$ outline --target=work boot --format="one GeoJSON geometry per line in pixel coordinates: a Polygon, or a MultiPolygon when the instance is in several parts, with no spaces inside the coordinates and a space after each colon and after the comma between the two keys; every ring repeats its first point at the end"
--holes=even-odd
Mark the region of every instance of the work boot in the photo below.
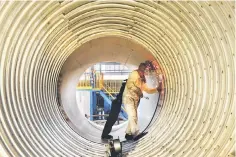
{"type": "Polygon", "coordinates": [[[133,135],[126,134],[125,137],[127,140],[132,140],[133,139],[133,135]]]}
{"type": "Polygon", "coordinates": [[[113,136],[109,135],[102,135],[102,139],[108,140],[109,139],[113,139],[113,136]]]}
{"type": "Polygon", "coordinates": [[[132,139],[135,141],[136,141],[140,139],[145,136],[148,132],[143,132],[139,134],[132,139]]]}

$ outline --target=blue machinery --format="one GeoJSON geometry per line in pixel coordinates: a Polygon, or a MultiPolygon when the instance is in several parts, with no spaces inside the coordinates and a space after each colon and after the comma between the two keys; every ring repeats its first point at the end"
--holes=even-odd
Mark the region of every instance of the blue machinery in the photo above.
{"type": "MultiPolygon", "coordinates": [[[[118,90],[120,87],[116,89],[117,91],[112,90],[112,88],[110,87],[104,87],[103,75],[101,73],[97,73],[93,71],[92,71],[87,78],[90,80],[80,81],[77,87],[77,90],[83,90],[90,91],[90,120],[104,120],[109,113],[111,108],[112,102],[112,101],[114,98],[114,94],[118,94],[119,91],[118,90]]],[[[120,119],[125,120],[127,120],[127,115],[122,104],[121,112],[120,112],[118,120],[120,119]]]]}

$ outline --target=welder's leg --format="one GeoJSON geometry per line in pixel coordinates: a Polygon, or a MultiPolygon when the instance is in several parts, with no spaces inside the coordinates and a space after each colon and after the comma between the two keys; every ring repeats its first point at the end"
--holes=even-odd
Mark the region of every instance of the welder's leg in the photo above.
{"type": "Polygon", "coordinates": [[[126,130],[126,134],[136,136],[139,132],[138,124],[137,109],[138,101],[135,100],[131,98],[127,98],[126,101],[125,108],[128,115],[128,126],[126,130]]]}

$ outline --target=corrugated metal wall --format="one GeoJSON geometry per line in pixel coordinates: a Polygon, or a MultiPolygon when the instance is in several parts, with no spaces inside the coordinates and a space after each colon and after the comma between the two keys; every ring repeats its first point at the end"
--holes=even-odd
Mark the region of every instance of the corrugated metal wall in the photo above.
{"type": "MultiPolygon", "coordinates": [[[[166,96],[163,108],[158,118],[149,130],[149,134],[140,142],[125,146],[125,150],[129,150],[129,156],[140,157],[152,156],[167,157],[225,157],[234,154],[235,139],[234,135],[235,127],[235,101],[236,95],[235,86],[235,2],[214,2],[210,1],[198,2],[129,1],[100,0],[102,1],[28,2],[0,2],[0,66],[1,112],[0,116],[1,146],[9,156],[23,157],[76,156],[103,156],[105,148],[102,144],[89,142],[71,130],[59,112],[57,98],[57,82],[61,68],[68,56],[84,43],[93,39],[111,35],[128,39],[141,45],[150,51],[160,64],[166,76],[166,96]]],[[[83,57],[84,61],[90,60],[83,57]]]]}

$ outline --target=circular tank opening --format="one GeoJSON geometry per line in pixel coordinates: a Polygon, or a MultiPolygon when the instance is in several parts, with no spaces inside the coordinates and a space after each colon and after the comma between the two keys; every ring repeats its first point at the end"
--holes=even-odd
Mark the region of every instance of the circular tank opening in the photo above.
{"type": "MultiPolygon", "coordinates": [[[[108,64],[108,62],[118,63],[121,65],[126,65],[130,69],[127,74],[126,79],[131,71],[136,69],[141,62],[145,62],[147,60],[151,60],[159,69],[158,73],[145,73],[148,86],[153,88],[158,86],[158,82],[157,79],[162,76],[160,67],[155,59],[149,51],[148,51],[140,45],[124,38],[116,37],[102,37],[104,38],[95,39],[82,45],[69,56],[65,62],[61,71],[60,99],[62,106],[63,112],[67,119],[68,124],[81,136],[91,141],[97,142],[101,142],[101,134],[104,126],[96,123],[90,119],[105,120],[102,115],[104,110],[102,110],[96,106],[98,100],[93,100],[93,103],[89,103],[91,97],[99,97],[100,90],[96,89],[99,85],[99,81],[95,78],[93,85],[97,91],[92,93],[95,96],[91,96],[91,88],[87,91],[83,90],[84,95],[78,94],[78,84],[80,81],[79,75],[80,76],[89,68],[97,63],[104,63],[108,64]],[[92,112],[90,109],[80,106],[83,102],[87,103],[86,107],[94,105],[92,112]],[[94,115],[97,116],[95,119],[94,115]],[[97,112],[93,111],[97,110],[97,112]]],[[[160,111],[160,105],[159,108],[157,102],[160,98],[160,93],[148,94],[144,92],[144,97],[140,101],[138,109],[138,123],[140,132],[144,131],[148,127],[152,120],[156,119],[158,111],[160,111]]],[[[115,139],[119,137],[123,141],[127,126],[126,122],[113,126],[111,133],[115,139]]],[[[94,74],[86,77],[100,77],[100,75],[96,76],[94,75],[95,69],[89,70],[94,74]]]]}

